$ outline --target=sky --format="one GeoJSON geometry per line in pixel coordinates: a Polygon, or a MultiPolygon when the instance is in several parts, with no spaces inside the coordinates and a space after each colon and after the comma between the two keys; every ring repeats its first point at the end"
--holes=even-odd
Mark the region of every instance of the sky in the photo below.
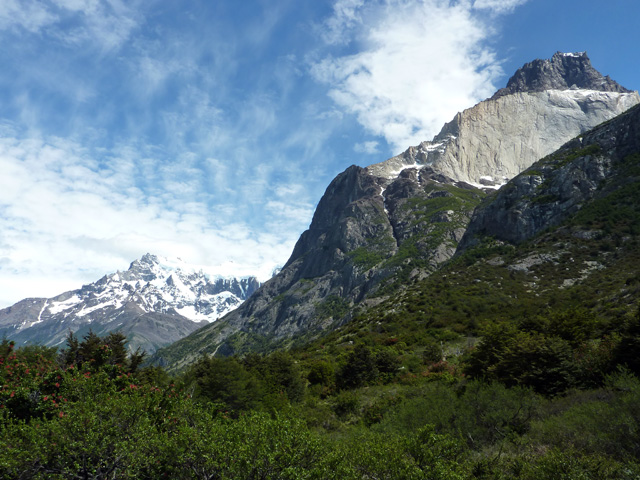
{"type": "Polygon", "coordinates": [[[223,0],[1,0],[0,11],[0,309],[28,297],[50,297],[94,281],[129,264],[147,252],[203,266],[227,275],[256,275],[263,280],[287,260],[300,234],[309,226],[318,201],[333,178],[352,164],[368,166],[431,138],[458,112],[494,94],[523,63],[562,52],[587,51],[594,67],[630,89],[639,90],[640,1],[634,0],[223,0]]]}

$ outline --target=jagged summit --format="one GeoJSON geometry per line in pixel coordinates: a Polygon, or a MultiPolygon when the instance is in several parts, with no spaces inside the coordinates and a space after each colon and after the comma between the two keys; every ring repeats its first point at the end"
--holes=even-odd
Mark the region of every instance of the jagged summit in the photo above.
{"type": "Polygon", "coordinates": [[[550,59],[534,61],[523,65],[509,81],[507,87],[500,90],[492,97],[456,115],[431,141],[427,141],[383,162],[366,167],[372,175],[391,180],[406,168],[428,165],[435,171],[455,180],[478,186],[499,186],[514,177],[539,159],[554,151],[570,139],[623,112],[640,102],[640,96],[616,83],[593,68],[586,53],[558,53],[550,59]]]}
{"type": "Polygon", "coordinates": [[[10,336],[19,343],[32,342],[48,345],[58,345],[64,342],[68,330],[82,333],[90,328],[97,333],[120,330],[129,337],[131,346],[141,346],[151,352],[159,346],[175,341],[200,327],[203,322],[212,322],[237,307],[261,285],[255,277],[235,278],[204,272],[202,267],[190,265],[178,259],[172,260],[147,253],[131,263],[129,269],[106,275],[97,281],[49,299],[27,299],[0,311],[0,333],[10,336]]]}
{"type": "Polygon", "coordinates": [[[604,76],[593,67],[586,52],[572,53],[557,52],[549,59],[537,59],[524,65],[509,79],[506,87],[499,90],[494,94],[493,99],[519,92],[541,92],[547,90],[558,90],[579,89],[623,93],[628,93],[632,91],[623,87],[608,76],[604,76]]]}

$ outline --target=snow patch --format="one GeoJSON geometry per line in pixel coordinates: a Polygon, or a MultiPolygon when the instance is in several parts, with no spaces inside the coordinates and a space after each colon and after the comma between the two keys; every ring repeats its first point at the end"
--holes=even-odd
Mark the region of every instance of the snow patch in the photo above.
{"type": "Polygon", "coordinates": [[[60,302],[53,302],[48,308],[48,310],[51,315],[55,315],[65,310],[72,308],[76,305],[82,301],[82,300],[77,294],[64,301],[60,302]]]}
{"type": "Polygon", "coordinates": [[[418,164],[416,161],[416,163],[407,165],[404,165],[399,169],[389,172],[389,179],[393,179],[396,178],[405,170],[413,168],[420,169],[424,168],[426,165],[422,164],[418,164]]]}

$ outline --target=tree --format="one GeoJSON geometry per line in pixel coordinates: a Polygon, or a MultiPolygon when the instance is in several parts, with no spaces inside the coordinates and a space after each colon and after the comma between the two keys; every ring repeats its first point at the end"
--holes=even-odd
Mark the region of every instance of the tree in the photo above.
{"type": "Polygon", "coordinates": [[[375,380],[378,376],[379,372],[376,363],[375,359],[369,348],[359,343],[348,356],[345,364],[339,370],[336,377],[336,382],[339,388],[357,388],[375,380]]]}

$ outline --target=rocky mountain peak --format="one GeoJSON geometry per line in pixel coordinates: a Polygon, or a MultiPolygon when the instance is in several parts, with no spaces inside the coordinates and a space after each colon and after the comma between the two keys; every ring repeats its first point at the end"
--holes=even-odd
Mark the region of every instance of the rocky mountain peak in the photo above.
{"type": "Polygon", "coordinates": [[[640,102],[640,95],[625,88],[593,68],[586,53],[558,53],[549,59],[531,61],[520,68],[503,88],[492,97],[456,115],[431,141],[427,141],[383,162],[367,167],[367,171],[375,176],[393,180],[404,168],[427,165],[449,178],[483,188],[487,186],[498,187],[521,172],[539,159],[553,152],[568,140],[625,111],[640,102]]]}
{"type": "Polygon", "coordinates": [[[82,334],[90,328],[96,333],[105,333],[116,330],[123,331],[130,339],[130,346],[141,346],[151,353],[159,346],[176,340],[199,328],[202,322],[212,322],[234,309],[250,296],[261,285],[256,277],[233,278],[203,271],[202,267],[188,264],[179,259],[172,260],[147,253],[131,263],[129,269],[106,275],[97,281],[75,290],[47,299],[29,299],[0,311],[0,335],[9,335],[19,343],[32,342],[48,345],[58,345],[63,342],[69,330],[82,334]]]}
{"type": "Polygon", "coordinates": [[[516,71],[508,82],[506,87],[499,90],[492,98],[495,99],[507,95],[519,92],[541,92],[547,90],[561,90],[580,89],[610,92],[627,93],[632,92],[614,81],[608,76],[604,76],[592,66],[586,52],[572,53],[557,52],[549,59],[538,59],[528,63],[516,71]]]}
{"type": "Polygon", "coordinates": [[[129,269],[138,268],[144,266],[150,266],[159,264],[159,260],[157,256],[149,253],[146,253],[139,259],[134,260],[130,265],[129,269]]]}

